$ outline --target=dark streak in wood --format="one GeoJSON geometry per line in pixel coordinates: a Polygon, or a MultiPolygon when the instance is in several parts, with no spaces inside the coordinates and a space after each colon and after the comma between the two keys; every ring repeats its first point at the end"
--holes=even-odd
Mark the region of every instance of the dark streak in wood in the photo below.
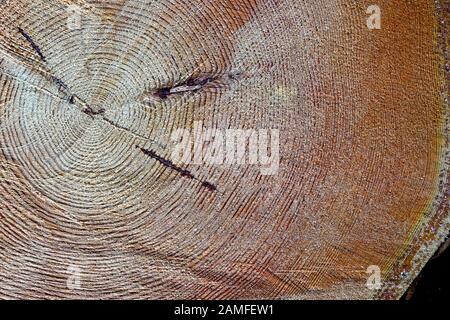
{"type": "Polygon", "coordinates": [[[82,112],[94,118],[95,115],[99,115],[104,113],[105,111],[105,109],[103,108],[100,109],[96,111],[97,110],[94,110],[89,106],[82,110],[82,112]]]}
{"type": "Polygon", "coordinates": [[[176,166],[173,162],[162,157],[157,154],[153,151],[151,150],[145,149],[136,145],[136,148],[140,149],[144,154],[159,162],[166,167],[167,167],[179,173],[180,173],[181,176],[185,177],[201,182],[202,187],[204,187],[211,191],[217,191],[217,187],[214,185],[206,181],[203,181],[197,178],[189,171],[180,167],[176,166]]]}
{"type": "Polygon", "coordinates": [[[21,34],[29,43],[34,50],[39,56],[42,61],[46,62],[46,60],[39,46],[33,41],[32,37],[27,34],[24,30],[19,27],[18,26],[18,30],[21,34]]]}
{"type": "Polygon", "coordinates": [[[238,80],[241,75],[241,72],[233,73],[228,73],[217,75],[207,75],[201,76],[194,78],[190,78],[183,82],[177,84],[170,87],[164,87],[159,89],[154,92],[154,96],[162,100],[166,99],[172,95],[177,95],[184,94],[190,92],[196,92],[202,89],[207,85],[211,83],[218,82],[234,81],[238,80]]]}

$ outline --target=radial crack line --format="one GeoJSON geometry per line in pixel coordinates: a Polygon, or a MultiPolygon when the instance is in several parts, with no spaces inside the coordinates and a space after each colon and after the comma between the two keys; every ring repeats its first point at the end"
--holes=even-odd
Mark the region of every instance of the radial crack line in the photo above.
{"type": "Polygon", "coordinates": [[[27,41],[31,46],[36,53],[38,54],[42,61],[46,62],[46,60],[40,48],[34,41],[31,36],[26,33],[22,28],[18,27],[18,30],[21,34],[27,41]]]}
{"type": "Polygon", "coordinates": [[[157,145],[163,149],[167,147],[167,146],[153,139],[143,135],[135,132],[128,128],[120,125],[103,115],[102,111],[100,119],[105,122],[119,130],[129,133],[138,138],[149,141],[150,142],[157,145]]]}
{"type": "Polygon", "coordinates": [[[186,177],[197,181],[201,183],[202,187],[204,187],[211,191],[217,191],[217,187],[213,184],[207,181],[202,180],[193,175],[190,171],[177,166],[171,161],[162,157],[157,154],[153,150],[149,150],[138,146],[136,144],[136,148],[140,149],[144,154],[157,161],[166,167],[171,169],[179,173],[182,177],[186,177]]]}

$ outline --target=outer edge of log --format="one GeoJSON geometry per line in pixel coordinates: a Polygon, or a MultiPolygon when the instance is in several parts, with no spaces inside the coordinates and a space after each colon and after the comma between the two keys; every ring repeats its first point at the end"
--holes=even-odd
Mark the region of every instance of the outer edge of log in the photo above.
{"type": "Polygon", "coordinates": [[[448,42],[448,29],[450,18],[448,13],[450,9],[450,0],[440,0],[435,2],[436,8],[437,29],[436,42],[442,58],[440,63],[439,76],[442,84],[441,99],[446,121],[443,128],[442,154],[440,160],[439,178],[437,192],[435,197],[427,212],[424,213],[424,218],[416,224],[417,228],[421,228],[420,232],[410,239],[411,241],[399,259],[397,265],[392,268],[388,274],[379,293],[373,295],[373,299],[397,299],[401,298],[428,262],[445,242],[450,240],[450,212],[449,208],[450,186],[450,155],[449,134],[450,126],[449,119],[450,115],[449,104],[449,78],[448,69],[450,65],[450,52],[448,42]]]}

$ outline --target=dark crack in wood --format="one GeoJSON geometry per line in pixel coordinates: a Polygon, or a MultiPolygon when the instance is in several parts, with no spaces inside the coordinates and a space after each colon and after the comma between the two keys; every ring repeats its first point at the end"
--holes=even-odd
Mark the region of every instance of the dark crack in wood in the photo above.
{"type": "Polygon", "coordinates": [[[31,46],[33,49],[39,56],[42,61],[46,62],[46,60],[40,48],[34,41],[31,36],[26,33],[22,28],[18,27],[18,30],[20,34],[24,37],[31,46]]]}
{"type": "Polygon", "coordinates": [[[136,148],[140,149],[144,154],[157,161],[166,167],[171,169],[177,172],[183,177],[187,177],[187,178],[195,180],[201,183],[201,186],[206,188],[212,192],[217,191],[217,187],[213,184],[207,181],[200,180],[200,179],[196,177],[188,170],[182,168],[176,165],[171,161],[162,157],[157,154],[153,150],[149,150],[138,146],[136,144],[136,148]]]}
{"type": "Polygon", "coordinates": [[[229,72],[224,74],[214,75],[208,74],[200,76],[195,77],[191,77],[185,81],[175,84],[171,86],[166,86],[143,94],[143,102],[147,104],[152,102],[163,101],[167,99],[171,96],[188,94],[197,92],[205,88],[210,87],[217,87],[231,81],[235,81],[239,80],[241,76],[241,72],[229,72]]]}

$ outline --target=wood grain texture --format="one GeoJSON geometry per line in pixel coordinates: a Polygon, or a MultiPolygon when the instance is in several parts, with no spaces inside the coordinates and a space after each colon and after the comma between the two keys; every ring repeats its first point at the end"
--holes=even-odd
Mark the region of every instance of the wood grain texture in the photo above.
{"type": "Polygon", "coordinates": [[[338,299],[399,298],[450,231],[448,203],[448,1],[376,0],[382,11],[382,29],[369,31],[366,25],[368,2],[345,0],[144,0],[94,1],[4,0],[0,4],[0,298],[58,298],[233,299],[237,298],[338,299]],[[172,151],[171,133],[178,128],[192,128],[197,120],[206,127],[252,129],[271,128],[280,130],[280,167],[277,175],[265,176],[252,166],[190,165],[178,167],[168,161],[172,151]],[[373,264],[382,268],[382,289],[368,290],[366,269],[373,264]],[[80,29],[67,28],[69,5],[82,7],[80,29]],[[74,266],[80,273],[80,287],[74,289],[66,284],[74,266]]]}

